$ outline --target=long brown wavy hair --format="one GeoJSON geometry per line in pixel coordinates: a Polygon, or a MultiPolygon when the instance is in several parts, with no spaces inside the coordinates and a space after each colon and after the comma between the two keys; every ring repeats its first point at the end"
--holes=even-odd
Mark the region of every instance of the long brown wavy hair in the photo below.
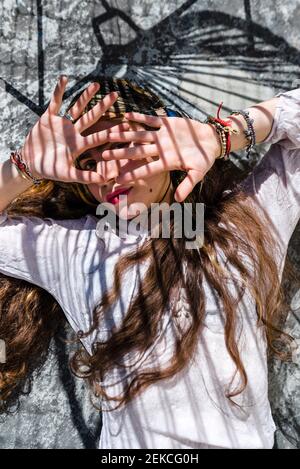
{"type": "MultiPolygon", "coordinates": [[[[171,238],[150,238],[136,251],[122,256],[115,266],[113,287],[103,295],[94,311],[91,329],[83,332],[86,336],[99,327],[105,314],[117,301],[120,295],[122,279],[134,264],[150,260],[147,272],[139,284],[138,292],[131,303],[120,327],[113,329],[107,341],[94,343],[92,356],[81,346],[70,361],[72,372],[88,381],[95,396],[117,402],[116,408],[127,403],[152,383],[172,377],[183,369],[192,358],[201,335],[205,313],[205,296],[203,284],[205,278],[217,294],[225,318],[224,331],[227,350],[241,378],[239,388],[223,390],[230,401],[247,387],[247,374],[240,356],[237,334],[237,308],[246,288],[255,300],[258,324],[265,329],[269,352],[283,359],[290,356],[289,345],[291,338],[281,332],[284,297],[274,256],[277,247],[276,240],[271,233],[267,219],[250,203],[240,186],[237,173],[233,178],[234,165],[229,161],[217,160],[205,177],[202,187],[198,183],[185,201],[192,203],[194,218],[197,203],[205,203],[204,234],[204,244],[199,250],[186,248],[186,239],[174,237],[174,224],[171,218],[171,238]],[[130,351],[142,353],[149,348],[157,336],[159,324],[174,291],[179,291],[182,286],[185,290],[192,321],[190,327],[176,337],[176,352],[166,367],[148,370],[137,369],[118,396],[110,396],[101,384],[113,366],[122,363],[122,358],[130,351]],[[235,282],[239,297],[233,298],[228,285],[229,271],[220,264],[217,253],[221,251],[225,254],[228,264],[238,272],[235,282]],[[250,260],[250,265],[243,262],[244,255],[250,260]],[[184,263],[187,267],[185,276],[182,271],[184,263]]],[[[25,392],[29,377],[34,369],[42,364],[47,354],[51,338],[57,334],[63,320],[63,313],[57,302],[44,290],[27,282],[0,275],[0,338],[5,339],[7,350],[7,362],[0,365],[0,411],[9,411],[20,392],[25,392]]],[[[84,197],[78,185],[45,180],[41,186],[30,188],[11,203],[7,209],[9,215],[48,217],[56,219],[79,218],[88,213],[95,214],[95,204],[84,197]]],[[[105,93],[116,88],[126,101],[126,110],[136,109],[154,114],[155,108],[163,106],[162,101],[147,88],[146,101],[142,99],[143,90],[129,81],[101,77],[100,82],[105,93]],[[135,105],[128,106],[128,89],[135,105]]],[[[185,175],[183,171],[170,171],[174,190],[185,175]]]]}

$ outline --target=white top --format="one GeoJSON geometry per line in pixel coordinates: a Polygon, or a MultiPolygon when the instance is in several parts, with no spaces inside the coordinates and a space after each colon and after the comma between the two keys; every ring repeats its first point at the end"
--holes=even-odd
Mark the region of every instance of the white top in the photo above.
{"type": "MultiPolygon", "coordinates": [[[[222,316],[222,308],[217,304],[209,285],[204,283],[207,302],[205,324],[195,359],[181,372],[171,379],[153,384],[126,406],[116,411],[103,413],[103,425],[99,448],[185,449],[190,448],[272,448],[275,427],[271,414],[268,396],[266,345],[263,330],[256,327],[256,311],[252,300],[247,294],[240,303],[239,317],[244,319],[239,346],[248,377],[249,384],[244,392],[235,399],[243,405],[243,411],[230,405],[224,394],[224,388],[230,382],[235,368],[225,346],[222,316]]],[[[26,280],[47,290],[54,296],[63,309],[70,324],[75,331],[87,330],[90,325],[92,312],[106,288],[111,286],[113,268],[121,253],[141,242],[148,235],[144,231],[139,239],[133,234],[128,234],[126,239],[119,238],[111,225],[100,237],[96,232],[97,218],[89,215],[77,220],[60,221],[21,216],[8,217],[5,211],[1,216],[0,235],[0,271],[8,275],[26,280]]],[[[300,217],[300,88],[284,93],[280,93],[272,130],[266,141],[273,144],[260,163],[244,182],[251,199],[267,212],[281,246],[281,252],[275,257],[282,270],[289,240],[300,217]]],[[[133,353],[127,355],[124,360],[129,367],[125,373],[113,368],[103,384],[109,387],[108,392],[112,395],[121,391],[122,379],[132,374],[139,368],[165,363],[173,350],[176,320],[183,324],[190,319],[185,316],[184,295],[178,306],[180,316],[172,321],[169,311],[165,312],[159,335],[151,348],[141,357],[133,353]]],[[[97,334],[99,338],[108,338],[112,325],[119,324],[125,314],[136,285],[138,267],[134,267],[123,282],[121,297],[117,305],[104,320],[97,334]]],[[[92,340],[96,339],[95,335],[81,340],[90,353],[92,340]]],[[[104,410],[111,405],[103,401],[104,410]]]]}

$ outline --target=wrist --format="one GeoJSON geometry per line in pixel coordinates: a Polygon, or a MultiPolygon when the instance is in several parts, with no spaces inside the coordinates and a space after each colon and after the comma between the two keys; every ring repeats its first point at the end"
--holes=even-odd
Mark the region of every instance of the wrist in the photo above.
{"type": "Polygon", "coordinates": [[[12,163],[16,168],[19,173],[23,178],[28,180],[35,185],[39,185],[42,181],[42,179],[37,178],[32,172],[29,167],[27,162],[24,160],[23,153],[23,149],[18,149],[20,150],[13,151],[11,152],[10,159],[12,163]]]}
{"type": "Polygon", "coordinates": [[[26,177],[20,172],[16,166],[11,160],[12,159],[8,159],[5,163],[9,169],[11,176],[12,180],[17,183],[20,187],[24,188],[24,190],[28,188],[33,185],[33,181],[26,177]]]}
{"type": "Polygon", "coordinates": [[[246,137],[244,132],[247,130],[247,125],[244,118],[240,115],[231,115],[226,117],[226,120],[230,120],[231,122],[231,128],[236,132],[231,135],[231,151],[236,151],[245,149],[249,144],[249,142],[246,137]]]}
{"type": "Polygon", "coordinates": [[[209,123],[205,124],[203,124],[207,126],[208,138],[211,143],[213,147],[213,151],[212,151],[214,158],[214,159],[218,159],[220,156],[222,151],[222,147],[219,134],[216,130],[215,126],[209,123]]]}

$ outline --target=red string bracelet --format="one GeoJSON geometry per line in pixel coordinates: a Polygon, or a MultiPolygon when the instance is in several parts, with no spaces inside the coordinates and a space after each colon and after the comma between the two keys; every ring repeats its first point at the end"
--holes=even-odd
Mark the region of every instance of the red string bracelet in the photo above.
{"type": "Polygon", "coordinates": [[[231,120],[224,120],[220,118],[220,112],[223,102],[220,102],[217,113],[217,117],[208,116],[205,122],[210,123],[214,125],[219,135],[221,140],[222,150],[220,158],[227,159],[231,150],[231,139],[230,134],[233,133],[237,134],[237,130],[231,128],[232,122],[231,120]]]}
{"type": "Polygon", "coordinates": [[[232,121],[230,120],[225,120],[221,119],[219,115],[220,113],[221,108],[223,104],[223,102],[220,102],[217,113],[217,118],[216,116],[215,121],[221,124],[226,132],[226,155],[230,155],[229,154],[231,150],[231,142],[230,131],[236,133],[231,127],[232,125],[232,121]]]}
{"type": "Polygon", "coordinates": [[[34,183],[33,184],[37,186],[37,185],[41,184],[42,180],[35,177],[33,175],[29,169],[27,165],[22,159],[21,150],[11,151],[10,158],[11,162],[15,165],[19,172],[25,179],[30,180],[34,183]]]}

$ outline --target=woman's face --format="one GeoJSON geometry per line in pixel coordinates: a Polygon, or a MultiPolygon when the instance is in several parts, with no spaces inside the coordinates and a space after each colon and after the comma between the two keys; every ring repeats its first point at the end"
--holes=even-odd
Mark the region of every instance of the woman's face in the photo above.
{"type": "MultiPolygon", "coordinates": [[[[90,170],[96,170],[105,176],[107,182],[101,185],[93,184],[89,184],[88,188],[95,198],[100,202],[108,202],[113,204],[114,209],[119,216],[124,219],[132,219],[142,211],[144,206],[150,207],[151,203],[164,201],[170,203],[171,185],[169,187],[170,179],[170,173],[166,172],[144,179],[137,179],[125,185],[117,184],[115,179],[119,174],[120,169],[130,161],[127,159],[116,161],[106,161],[102,160],[101,156],[104,151],[109,148],[118,148],[126,146],[132,147],[136,144],[132,141],[130,144],[126,143],[109,143],[89,150],[80,156],[80,165],[81,169],[90,170]],[[122,193],[118,196],[109,195],[119,189],[129,189],[129,192],[122,193]],[[168,186],[169,188],[166,194],[168,186]]],[[[126,120],[121,118],[111,118],[105,121],[101,119],[86,131],[84,135],[87,135],[102,130],[112,123],[116,124],[126,120]]],[[[145,130],[144,125],[130,122],[130,130],[145,130]]],[[[152,161],[153,157],[141,160],[141,163],[147,161],[152,161]]]]}

